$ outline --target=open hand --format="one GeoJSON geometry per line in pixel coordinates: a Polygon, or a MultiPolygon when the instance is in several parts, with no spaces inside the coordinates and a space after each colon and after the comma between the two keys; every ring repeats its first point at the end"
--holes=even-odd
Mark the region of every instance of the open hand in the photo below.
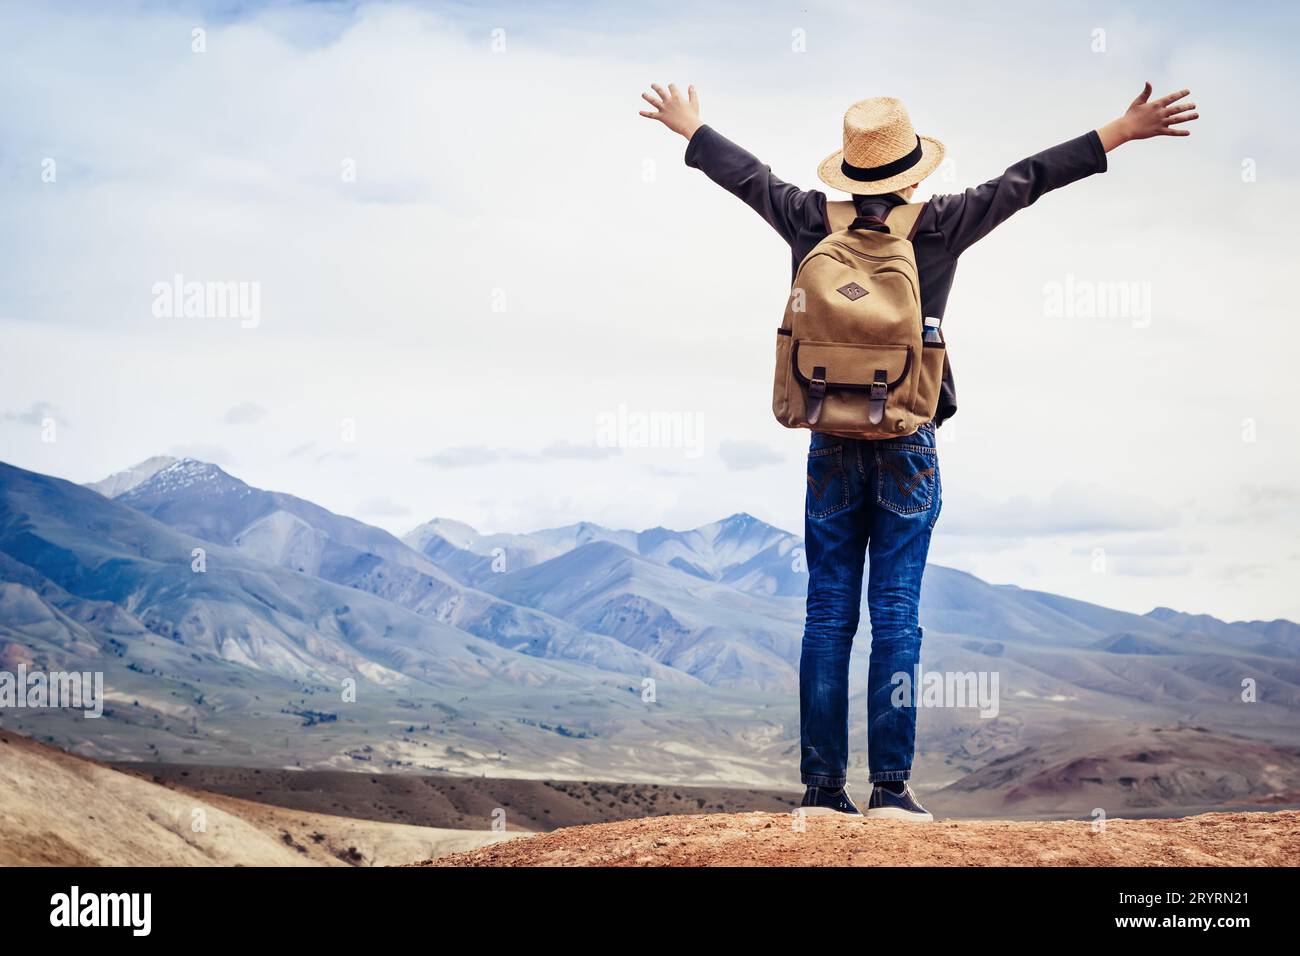
{"type": "Polygon", "coordinates": [[[652,111],[640,111],[639,115],[662,122],[665,126],[689,140],[701,125],[699,99],[694,86],[688,86],[687,97],[683,98],[674,84],[670,83],[666,91],[656,83],[651,85],[654,95],[642,92],[642,98],[656,109],[652,111]]]}
{"type": "Polygon", "coordinates": [[[1147,81],[1143,90],[1130,105],[1125,114],[1111,125],[1119,142],[1144,139],[1162,135],[1169,136],[1189,136],[1190,130],[1174,128],[1178,125],[1198,119],[1195,102],[1178,102],[1191,93],[1186,89],[1149,101],[1153,85],[1147,81]]]}

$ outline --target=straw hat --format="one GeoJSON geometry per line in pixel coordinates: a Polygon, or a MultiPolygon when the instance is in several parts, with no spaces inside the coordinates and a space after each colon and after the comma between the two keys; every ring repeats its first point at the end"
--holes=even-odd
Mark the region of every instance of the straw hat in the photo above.
{"type": "Polygon", "coordinates": [[[936,169],[944,157],[944,146],[939,140],[916,134],[902,102],[894,97],[875,97],[854,103],[845,114],[843,132],[844,147],[827,157],[819,166],[819,178],[830,187],[853,194],[877,195],[896,191],[916,183],[936,169]]]}

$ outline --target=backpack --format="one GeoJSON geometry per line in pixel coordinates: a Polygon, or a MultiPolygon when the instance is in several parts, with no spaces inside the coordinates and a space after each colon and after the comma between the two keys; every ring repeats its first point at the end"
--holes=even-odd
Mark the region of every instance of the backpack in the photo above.
{"type": "Polygon", "coordinates": [[[911,238],[925,203],[895,206],[883,221],[857,217],[852,202],[826,202],[829,234],[810,251],[798,268],[777,340],[773,413],[785,427],[811,429],[849,438],[880,439],[909,435],[934,418],[940,395],[945,349],[941,334],[935,342],[924,341],[917,267],[911,238]]]}

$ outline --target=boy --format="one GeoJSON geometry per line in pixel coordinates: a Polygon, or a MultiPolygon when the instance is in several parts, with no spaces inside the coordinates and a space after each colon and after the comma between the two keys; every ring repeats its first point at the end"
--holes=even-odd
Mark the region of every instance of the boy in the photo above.
{"type": "MultiPolygon", "coordinates": [[[[800,667],[801,780],[807,788],[801,805],[807,813],[861,814],[845,791],[848,751],[848,661],[859,618],[865,556],[869,554],[868,602],[872,634],[867,691],[869,780],[874,784],[865,816],[923,822],[933,820],[908,785],[914,751],[915,707],[892,704],[893,674],[915,674],[922,638],[918,611],[922,576],[941,498],[934,430],[956,412],[955,386],[946,359],[936,417],[909,436],[880,440],[845,438],[813,431],[808,462],[805,535],[809,582],[800,667]]],[[[942,320],[959,255],[1015,212],[1034,203],[1042,194],[1107,169],[1106,154],[1125,142],[1162,135],[1187,136],[1177,125],[1199,118],[1186,89],[1151,102],[1150,82],[1122,116],[1088,133],[1015,164],[1001,176],[961,194],[933,196],[923,207],[910,230],[920,284],[921,315],[942,320]]],[[[852,194],[858,224],[884,231],[889,211],[909,201],[920,180],[939,166],[945,152],[942,142],[915,134],[905,109],[896,98],[879,97],[855,103],[845,115],[843,147],[820,164],[818,177],[830,187],[852,194]]],[[[683,98],[675,87],[652,84],[653,94],[641,94],[654,109],[639,114],[658,121],[688,139],[685,161],[752,206],[791,246],[794,269],[832,229],[823,192],[801,190],[778,179],[752,155],[702,123],[695,87],[683,98]]]]}

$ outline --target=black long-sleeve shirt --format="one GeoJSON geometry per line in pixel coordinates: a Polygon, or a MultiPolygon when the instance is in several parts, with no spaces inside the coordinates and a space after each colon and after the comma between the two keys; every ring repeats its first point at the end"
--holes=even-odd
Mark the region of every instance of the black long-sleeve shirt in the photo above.
{"type": "MultiPolygon", "coordinates": [[[[943,318],[959,255],[1017,211],[1033,204],[1042,194],[1107,169],[1106,155],[1097,132],[1093,131],[1018,162],[996,178],[958,194],[932,196],[916,225],[913,241],[919,277],[922,315],[943,318]]],[[[792,254],[792,278],[803,258],[829,233],[825,194],[816,190],[802,190],[779,179],[752,154],[705,125],[694,133],[685,153],[685,164],[700,170],[756,210],[790,245],[792,254]]],[[[889,209],[904,202],[898,195],[853,196],[858,215],[884,217],[889,209]]],[[[947,358],[935,424],[941,424],[956,412],[956,390],[947,358]]]]}

